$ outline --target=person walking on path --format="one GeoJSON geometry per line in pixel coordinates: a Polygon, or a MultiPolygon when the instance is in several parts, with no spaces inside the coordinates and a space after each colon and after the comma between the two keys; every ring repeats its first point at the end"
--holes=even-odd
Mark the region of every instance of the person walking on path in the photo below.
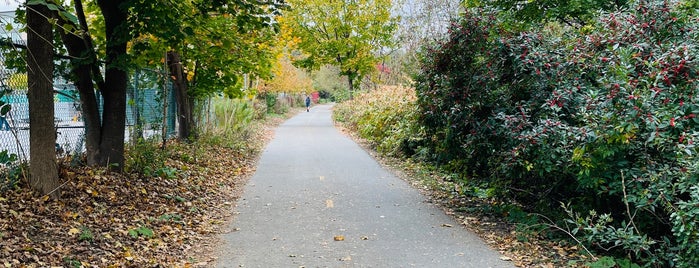
{"type": "Polygon", "coordinates": [[[308,95],[305,100],[305,104],[306,106],[307,112],[309,112],[311,101],[311,99],[308,95]]]}

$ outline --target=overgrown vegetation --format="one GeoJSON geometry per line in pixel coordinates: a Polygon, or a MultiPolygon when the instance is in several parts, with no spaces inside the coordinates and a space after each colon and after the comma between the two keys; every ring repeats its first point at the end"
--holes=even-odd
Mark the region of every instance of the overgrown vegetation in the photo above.
{"type": "Polygon", "coordinates": [[[381,93],[375,93],[377,101],[363,100],[349,104],[353,112],[338,108],[338,119],[352,121],[361,135],[375,142],[380,151],[394,154],[398,152],[438,165],[468,195],[484,195],[516,204],[526,211],[552,219],[562,237],[574,237],[576,242],[603,258],[587,265],[599,267],[631,267],[635,265],[650,267],[699,267],[699,196],[697,155],[699,99],[696,92],[699,88],[698,39],[696,9],[683,1],[636,1],[622,11],[601,13],[584,26],[577,28],[555,23],[542,24],[525,31],[511,28],[501,14],[482,9],[468,12],[450,27],[448,39],[425,48],[421,58],[422,70],[415,78],[417,101],[404,104],[382,101],[381,93]],[[418,106],[417,118],[413,114],[410,105],[418,106]],[[400,129],[385,127],[387,122],[400,129]]]}
{"type": "Polygon", "coordinates": [[[339,70],[335,67],[327,65],[322,67],[317,71],[313,72],[313,88],[319,92],[319,96],[322,101],[341,102],[349,99],[349,91],[346,84],[338,74],[339,70]]]}
{"type": "Polygon", "coordinates": [[[338,106],[333,115],[334,119],[347,125],[373,144],[380,153],[393,156],[411,156],[415,152],[411,151],[418,138],[425,135],[420,133],[417,122],[418,110],[415,104],[416,96],[413,88],[403,87],[383,87],[379,90],[360,94],[353,100],[344,102],[338,106]]]}

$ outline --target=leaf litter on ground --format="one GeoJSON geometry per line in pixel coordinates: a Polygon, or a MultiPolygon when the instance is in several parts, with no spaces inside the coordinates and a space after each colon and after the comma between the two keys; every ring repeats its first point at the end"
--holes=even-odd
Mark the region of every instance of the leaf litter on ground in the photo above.
{"type": "Polygon", "coordinates": [[[0,267],[183,267],[210,266],[216,258],[217,237],[231,217],[233,205],[247,179],[254,171],[257,157],[263,144],[272,137],[271,130],[281,119],[269,121],[253,137],[254,153],[241,153],[239,149],[216,146],[205,148],[206,158],[177,157],[203,148],[192,148],[201,144],[188,144],[169,141],[167,145],[182,150],[182,154],[174,153],[166,162],[166,166],[177,169],[177,177],[171,178],[131,176],[92,168],[60,165],[60,177],[64,184],[61,188],[62,196],[57,200],[37,197],[34,192],[21,184],[18,188],[0,193],[0,267]]]}

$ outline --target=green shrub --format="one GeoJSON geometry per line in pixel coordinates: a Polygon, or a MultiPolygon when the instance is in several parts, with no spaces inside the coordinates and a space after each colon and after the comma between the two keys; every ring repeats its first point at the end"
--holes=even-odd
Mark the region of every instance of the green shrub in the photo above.
{"type": "Polygon", "coordinates": [[[3,168],[0,168],[0,193],[5,191],[15,189],[20,182],[23,175],[22,173],[26,171],[27,165],[19,162],[16,154],[11,154],[6,150],[0,152],[0,164],[3,168]]]}
{"type": "Polygon", "coordinates": [[[142,237],[147,238],[145,239],[150,239],[154,237],[154,232],[151,228],[144,226],[140,226],[137,228],[128,230],[128,235],[135,239],[135,238],[142,237]]]}
{"type": "Polygon", "coordinates": [[[80,241],[94,242],[94,236],[92,231],[87,227],[83,226],[84,227],[80,227],[80,231],[78,239],[80,241]]]}
{"type": "Polygon", "coordinates": [[[260,95],[261,98],[265,100],[266,105],[266,109],[268,112],[272,112],[278,100],[277,95],[273,93],[264,93],[260,95]]]}
{"type": "Polygon", "coordinates": [[[194,152],[196,156],[204,155],[207,148],[220,146],[234,149],[242,153],[252,152],[250,150],[256,150],[258,141],[252,138],[259,129],[259,124],[254,122],[264,120],[267,116],[266,104],[258,98],[250,99],[237,99],[222,98],[214,100],[214,120],[209,129],[201,135],[197,143],[201,145],[193,148],[202,148],[201,152],[194,152]]]}
{"type": "Polygon", "coordinates": [[[128,173],[139,174],[143,177],[151,177],[176,178],[176,169],[166,166],[166,161],[168,158],[168,151],[162,148],[156,140],[152,139],[140,139],[128,147],[125,154],[125,171],[128,173]]]}
{"type": "Polygon", "coordinates": [[[334,116],[337,121],[346,123],[348,127],[358,132],[361,137],[371,142],[380,153],[397,156],[401,155],[412,156],[423,135],[420,134],[420,129],[417,125],[417,109],[415,103],[416,97],[413,89],[401,87],[390,87],[386,86],[376,90],[359,94],[351,101],[343,102],[336,107],[334,116]]]}
{"type": "Polygon", "coordinates": [[[699,223],[698,163],[699,115],[699,37],[696,16],[679,1],[635,1],[627,11],[602,14],[596,21],[580,29],[551,25],[528,32],[509,31],[496,14],[485,11],[464,14],[463,18],[451,26],[448,40],[424,49],[421,61],[422,71],[415,77],[420,122],[427,135],[423,142],[422,155],[465,178],[478,187],[496,189],[499,198],[513,198],[529,210],[560,218],[573,215],[564,213],[557,204],[569,204],[568,211],[600,211],[569,219],[587,246],[600,252],[647,266],[699,267],[698,229],[699,223]]]}
{"type": "Polygon", "coordinates": [[[291,107],[299,107],[304,105],[303,103],[304,99],[301,99],[300,95],[292,95],[281,93],[264,93],[258,96],[258,97],[265,100],[266,104],[266,109],[267,113],[280,114],[284,114],[288,112],[291,107]]]}
{"type": "Polygon", "coordinates": [[[238,99],[220,98],[214,99],[214,112],[216,117],[217,127],[227,132],[239,132],[245,129],[252,121],[256,117],[254,106],[250,101],[238,99]]]}

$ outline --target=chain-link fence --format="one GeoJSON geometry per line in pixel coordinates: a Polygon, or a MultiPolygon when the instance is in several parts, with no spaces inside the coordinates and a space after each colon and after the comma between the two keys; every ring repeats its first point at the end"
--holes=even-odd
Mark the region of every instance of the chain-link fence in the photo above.
{"type": "Polygon", "coordinates": [[[163,78],[168,76],[163,70],[142,69],[135,72],[130,79],[131,83],[127,91],[127,113],[126,124],[127,130],[126,141],[133,139],[153,137],[154,136],[164,136],[168,138],[176,135],[176,117],[177,107],[174,89],[172,83],[167,82],[163,86],[163,78]]]}
{"type": "MultiPolygon", "coordinates": [[[[151,137],[157,135],[163,135],[170,136],[175,135],[176,103],[174,97],[174,91],[171,84],[163,85],[163,70],[154,70],[144,69],[136,71],[132,74],[127,92],[126,142],[141,137],[151,137]]],[[[5,116],[0,118],[0,152],[5,150],[10,154],[15,154],[22,159],[28,159],[29,145],[29,129],[30,129],[26,74],[4,67],[5,58],[4,54],[0,54],[0,87],[4,93],[0,99],[12,108],[5,116]]],[[[84,136],[85,132],[78,92],[73,85],[59,78],[54,81],[54,97],[56,144],[57,152],[65,154],[78,153],[84,151],[84,136]]]]}

